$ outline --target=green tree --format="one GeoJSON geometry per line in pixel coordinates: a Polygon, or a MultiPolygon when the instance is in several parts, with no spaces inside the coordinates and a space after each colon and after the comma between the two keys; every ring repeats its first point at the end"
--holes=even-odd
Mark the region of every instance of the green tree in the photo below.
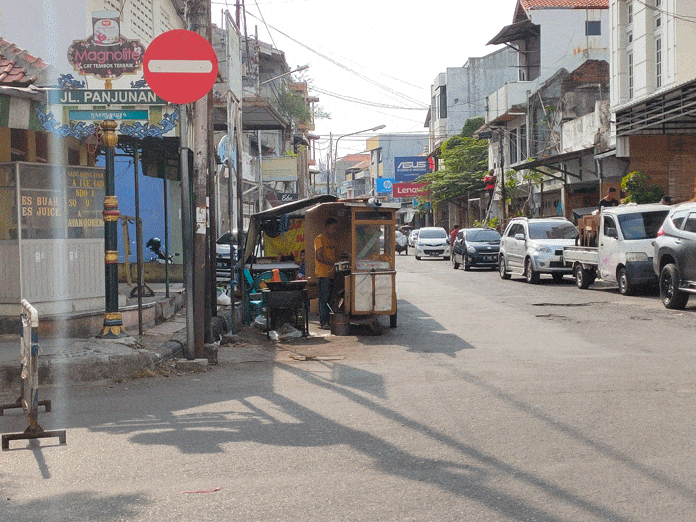
{"type": "Polygon", "coordinates": [[[622,202],[631,202],[639,204],[653,203],[659,202],[664,195],[664,191],[659,185],[652,183],[649,175],[638,171],[633,171],[628,174],[622,179],[621,186],[626,195],[622,202]]]}
{"type": "Polygon", "coordinates": [[[478,191],[484,188],[483,179],[488,169],[488,144],[487,140],[473,138],[473,133],[485,123],[482,117],[468,119],[460,135],[451,137],[442,144],[440,154],[440,161],[444,168],[420,177],[417,181],[427,183],[428,196],[422,198],[424,203],[427,199],[436,207],[466,195],[470,191],[478,191]]]}

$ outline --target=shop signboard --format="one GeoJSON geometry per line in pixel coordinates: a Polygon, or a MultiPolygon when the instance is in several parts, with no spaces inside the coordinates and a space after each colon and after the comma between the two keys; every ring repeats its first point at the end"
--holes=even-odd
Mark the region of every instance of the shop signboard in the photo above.
{"type": "Polygon", "coordinates": [[[421,195],[426,184],[424,183],[393,183],[393,198],[410,198],[417,197],[421,195]]]}
{"type": "Polygon", "coordinates": [[[378,177],[375,182],[376,186],[376,190],[377,194],[392,194],[392,190],[393,184],[395,180],[392,178],[378,177]]]}
{"type": "Polygon", "coordinates": [[[395,171],[395,178],[396,182],[412,182],[421,176],[430,172],[431,172],[431,167],[427,157],[419,156],[409,156],[407,157],[395,157],[394,161],[395,171]]]}
{"type": "Polygon", "coordinates": [[[68,49],[68,61],[80,75],[91,75],[104,80],[110,80],[118,78],[125,74],[134,74],[141,69],[146,48],[137,40],[130,40],[121,36],[119,12],[114,11],[93,12],[92,19],[93,34],[84,40],[75,40],[68,49]]]}
{"type": "Polygon", "coordinates": [[[284,181],[297,181],[297,157],[288,156],[287,157],[263,158],[262,164],[263,182],[284,181]]]}

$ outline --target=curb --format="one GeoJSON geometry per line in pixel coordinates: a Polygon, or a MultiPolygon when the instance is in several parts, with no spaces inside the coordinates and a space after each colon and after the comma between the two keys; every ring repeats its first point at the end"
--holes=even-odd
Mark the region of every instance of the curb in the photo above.
{"type": "MultiPolygon", "coordinates": [[[[183,341],[185,335],[179,334],[165,342],[159,347],[151,350],[143,349],[132,349],[132,354],[120,354],[96,353],[83,357],[55,362],[45,361],[39,364],[39,385],[62,383],[82,383],[108,379],[128,378],[140,371],[147,370],[155,371],[166,362],[183,356],[183,341]]],[[[0,388],[16,389],[19,393],[21,383],[21,369],[19,361],[16,365],[0,365],[0,388]]]]}

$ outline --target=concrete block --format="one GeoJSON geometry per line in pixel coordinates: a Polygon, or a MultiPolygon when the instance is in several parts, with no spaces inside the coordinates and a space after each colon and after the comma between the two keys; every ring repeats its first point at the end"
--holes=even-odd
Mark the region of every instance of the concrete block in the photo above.
{"type": "Polygon", "coordinates": [[[184,359],[179,359],[176,364],[176,368],[180,371],[199,372],[207,371],[208,367],[208,359],[196,359],[192,360],[184,359]]]}
{"type": "Polygon", "coordinates": [[[204,353],[208,361],[209,365],[218,365],[218,346],[211,344],[204,344],[204,353]]]}

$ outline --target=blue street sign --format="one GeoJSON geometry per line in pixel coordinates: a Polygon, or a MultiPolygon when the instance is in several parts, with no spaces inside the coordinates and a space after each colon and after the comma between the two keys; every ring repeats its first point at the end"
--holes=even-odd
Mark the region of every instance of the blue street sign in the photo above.
{"type": "Polygon", "coordinates": [[[148,120],[148,110],[69,110],[69,119],[72,120],[96,121],[103,120],[148,120]]]}

